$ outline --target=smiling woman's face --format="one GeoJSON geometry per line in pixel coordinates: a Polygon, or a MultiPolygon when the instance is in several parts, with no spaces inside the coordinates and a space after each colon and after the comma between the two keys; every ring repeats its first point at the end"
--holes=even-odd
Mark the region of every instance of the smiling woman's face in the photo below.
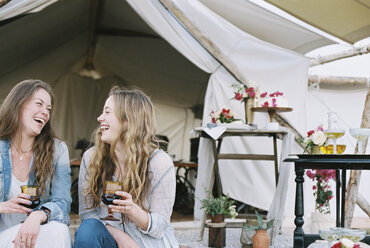
{"type": "Polygon", "coordinates": [[[30,137],[34,137],[40,134],[43,128],[50,119],[51,105],[51,98],[48,92],[41,88],[36,91],[33,94],[24,104],[21,110],[20,119],[20,131],[30,137]]]}
{"type": "Polygon", "coordinates": [[[102,133],[101,138],[102,141],[110,145],[119,133],[120,127],[120,122],[114,110],[115,105],[114,101],[113,96],[110,96],[106,101],[103,109],[103,113],[96,119],[100,122],[100,128],[102,133]]]}

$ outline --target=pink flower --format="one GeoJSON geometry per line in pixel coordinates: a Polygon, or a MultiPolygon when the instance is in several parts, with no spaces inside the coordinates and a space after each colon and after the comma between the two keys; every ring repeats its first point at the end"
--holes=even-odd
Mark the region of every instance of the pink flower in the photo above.
{"type": "Polygon", "coordinates": [[[273,107],[277,107],[276,98],[274,98],[273,97],[272,102],[273,107]]]}
{"type": "Polygon", "coordinates": [[[315,190],[316,190],[317,186],[316,188],[316,185],[313,185],[312,189],[315,190]]]}
{"type": "Polygon", "coordinates": [[[277,96],[282,96],[284,94],[282,92],[276,91],[275,94],[277,96]]]}
{"type": "Polygon", "coordinates": [[[267,92],[265,92],[259,95],[261,96],[259,97],[263,98],[267,96],[267,92]]]}
{"type": "Polygon", "coordinates": [[[317,130],[320,131],[324,131],[322,126],[321,125],[317,127],[317,130]]]}

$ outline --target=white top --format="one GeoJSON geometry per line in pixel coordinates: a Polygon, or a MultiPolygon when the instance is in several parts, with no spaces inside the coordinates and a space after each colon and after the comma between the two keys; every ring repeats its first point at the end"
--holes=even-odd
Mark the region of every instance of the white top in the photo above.
{"type": "MultiPolygon", "coordinates": [[[[25,214],[16,213],[14,214],[0,214],[0,232],[8,228],[20,223],[26,219],[27,215],[25,214]]],[[[27,185],[28,181],[23,182],[19,180],[12,174],[10,190],[9,192],[8,199],[11,199],[15,197],[20,193],[21,193],[21,186],[23,185],[27,185]]]]}

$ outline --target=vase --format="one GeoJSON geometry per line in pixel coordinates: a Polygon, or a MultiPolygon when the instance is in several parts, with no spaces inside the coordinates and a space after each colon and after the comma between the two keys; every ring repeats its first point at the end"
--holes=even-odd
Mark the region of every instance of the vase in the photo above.
{"type": "Polygon", "coordinates": [[[314,146],[311,146],[311,149],[310,154],[321,154],[320,146],[316,145],[312,145],[314,146]]]}
{"type": "Polygon", "coordinates": [[[253,237],[253,248],[268,248],[270,244],[270,238],[267,233],[267,230],[256,230],[256,233],[253,237]]]}
{"type": "Polygon", "coordinates": [[[331,227],[335,227],[335,220],[333,216],[330,215],[332,214],[325,214],[315,211],[316,212],[312,212],[311,217],[310,231],[312,234],[316,234],[320,232],[318,231],[321,229],[328,229],[331,227]]]}
{"type": "Polygon", "coordinates": [[[254,106],[254,99],[248,99],[244,101],[245,109],[245,123],[248,124],[252,124],[254,120],[254,111],[252,111],[252,109],[254,106]]]}
{"type": "Polygon", "coordinates": [[[220,214],[215,214],[217,215],[211,216],[212,223],[220,223],[224,222],[224,215],[220,214]]]}

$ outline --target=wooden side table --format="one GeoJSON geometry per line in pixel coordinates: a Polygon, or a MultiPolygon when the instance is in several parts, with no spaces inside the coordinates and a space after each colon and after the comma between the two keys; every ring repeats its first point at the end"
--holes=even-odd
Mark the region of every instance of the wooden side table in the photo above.
{"type": "MultiPolygon", "coordinates": [[[[278,130],[279,131],[259,130],[245,130],[227,129],[216,141],[211,137],[204,131],[200,128],[194,129],[199,133],[201,137],[206,138],[210,140],[212,144],[212,148],[214,159],[214,164],[213,168],[217,187],[218,196],[222,196],[222,189],[220,177],[218,169],[218,161],[222,159],[247,160],[257,160],[274,161],[275,179],[276,186],[278,183],[278,175],[279,177],[278,169],[278,165],[277,144],[276,139],[282,139],[287,133],[286,131],[278,130]],[[223,139],[223,138],[228,137],[249,137],[272,137],[273,149],[273,154],[221,154],[220,151],[223,139]]],[[[210,185],[209,190],[212,190],[213,185],[210,185]]]]}

